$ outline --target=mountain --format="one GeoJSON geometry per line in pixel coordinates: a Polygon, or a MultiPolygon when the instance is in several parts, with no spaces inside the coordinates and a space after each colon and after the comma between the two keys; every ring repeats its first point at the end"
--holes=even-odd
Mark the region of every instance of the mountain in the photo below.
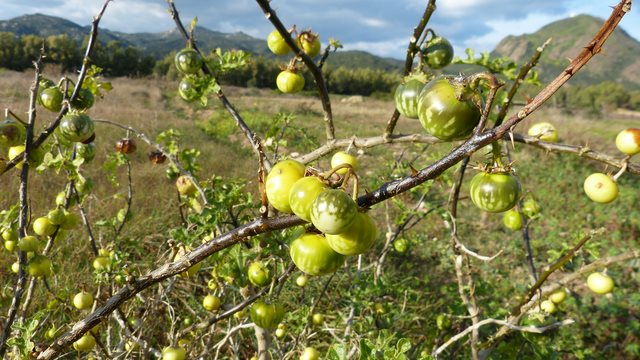
{"type": "MultiPolygon", "coordinates": [[[[569,59],[574,58],[599,30],[605,20],[587,15],[579,15],[551,23],[532,34],[526,34],[518,36],[508,36],[499,42],[492,55],[499,56],[507,56],[521,63],[526,62],[532,55],[537,47],[549,38],[553,39],[543,54],[537,67],[542,80],[549,81],[559,74],[569,63],[569,59]]],[[[613,81],[620,82],[630,88],[640,88],[640,43],[619,27],[618,27],[604,45],[601,53],[593,58],[570,82],[574,84],[580,83],[587,84],[592,84],[604,81],[613,81]]]]}
{"type": "MultiPolygon", "coordinates": [[[[40,14],[33,14],[18,17],[0,22],[0,32],[10,32],[20,35],[35,35],[45,37],[52,35],[67,34],[72,38],[80,42],[90,33],[90,26],[82,26],[61,18],[40,14]]],[[[175,29],[159,33],[123,33],[101,28],[99,32],[99,39],[104,43],[114,40],[119,41],[125,46],[134,46],[140,49],[146,54],[159,59],[172,51],[180,50],[185,46],[185,42],[181,34],[175,29]]],[[[241,32],[231,33],[224,33],[210,30],[199,26],[196,30],[196,39],[200,48],[206,53],[218,47],[224,50],[238,49],[269,58],[276,58],[268,49],[265,40],[256,38],[241,32]]],[[[404,62],[394,59],[384,58],[362,51],[340,51],[331,55],[326,63],[330,66],[365,67],[380,69],[387,71],[400,70],[404,62]]]]}

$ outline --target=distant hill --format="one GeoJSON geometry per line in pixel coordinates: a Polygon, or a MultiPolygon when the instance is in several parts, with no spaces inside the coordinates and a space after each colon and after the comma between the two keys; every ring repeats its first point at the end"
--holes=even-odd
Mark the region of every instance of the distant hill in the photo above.
{"type": "MultiPolygon", "coordinates": [[[[39,14],[21,16],[8,20],[0,21],[0,32],[12,32],[18,35],[35,35],[44,37],[52,35],[67,34],[80,43],[89,33],[91,27],[79,25],[67,20],[57,17],[39,14]]],[[[101,28],[99,34],[99,39],[104,43],[114,40],[120,41],[123,46],[134,46],[140,49],[146,54],[159,59],[174,50],[179,50],[184,47],[185,42],[180,33],[175,29],[169,31],[157,33],[125,33],[112,31],[101,28]]],[[[199,26],[196,31],[196,37],[199,47],[206,52],[219,47],[224,50],[237,49],[245,51],[268,58],[274,58],[273,54],[268,50],[265,39],[258,39],[241,32],[231,33],[224,33],[210,30],[199,26]]],[[[327,65],[334,67],[340,66],[353,67],[366,67],[388,71],[402,69],[403,62],[395,59],[384,58],[362,51],[338,51],[330,56],[327,65]]]]}
{"type": "MultiPolygon", "coordinates": [[[[578,54],[582,47],[589,42],[602,25],[604,20],[587,15],[580,15],[551,23],[532,34],[505,37],[497,46],[492,55],[502,55],[507,56],[519,62],[524,62],[528,60],[538,46],[551,37],[552,41],[543,54],[537,68],[543,81],[548,81],[552,79],[569,64],[570,59],[578,54]]],[[[593,58],[587,66],[578,73],[570,82],[574,84],[579,83],[592,84],[601,82],[606,80],[620,82],[631,88],[640,88],[640,43],[618,27],[604,45],[602,53],[593,58]]]]}

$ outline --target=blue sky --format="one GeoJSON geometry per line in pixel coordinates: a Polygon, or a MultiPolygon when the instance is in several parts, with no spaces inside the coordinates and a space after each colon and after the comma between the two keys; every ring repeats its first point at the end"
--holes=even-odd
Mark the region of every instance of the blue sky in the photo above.
{"type": "MultiPolygon", "coordinates": [[[[319,33],[323,42],[330,38],[339,39],[347,49],[362,49],[382,56],[402,58],[411,32],[423,11],[427,0],[272,0],[271,4],[286,25],[297,24],[299,28],[310,28],[319,33]]],[[[549,22],[583,13],[605,18],[610,14],[610,6],[617,4],[616,0],[437,0],[438,9],[432,18],[430,25],[437,33],[450,39],[458,53],[471,46],[477,50],[492,50],[500,39],[509,34],[515,35],[533,32],[549,22]]],[[[185,23],[198,15],[200,25],[210,29],[225,32],[242,31],[258,38],[264,38],[271,31],[271,27],[254,0],[222,0],[216,1],[174,0],[185,23]]],[[[165,0],[115,0],[109,6],[101,25],[111,30],[126,32],[157,32],[169,30],[174,26],[168,14],[165,0]]],[[[83,25],[89,24],[92,17],[102,5],[103,0],[0,0],[0,19],[8,19],[16,16],[38,12],[62,17],[83,25]]],[[[620,26],[637,39],[640,39],[640,8],[635,8],[623,20],[620,26]]]]}

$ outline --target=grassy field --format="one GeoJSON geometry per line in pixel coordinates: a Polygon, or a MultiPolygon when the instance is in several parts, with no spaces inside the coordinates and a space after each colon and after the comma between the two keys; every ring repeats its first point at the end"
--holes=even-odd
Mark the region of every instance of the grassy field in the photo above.
{"type": "MultiPolygon", "coordinates": [[[[466,315],[459,299],[452,265],[447,214],[437,205],[446,200],[455,167],[436,180],[420,187],[420,192],[429,189],[427,206],[436,209],[422,223],[405,234],[412,250],[404,254],[391,252],[381,285],[371,285],[371,275],[339,277],[319,305],[331,325],[343,330],[343,319],[352,301],[359,301],[356,333],[364,338],[372,328],[387,328],[411,340],[416,350],[427,349],[452,333],[434,331],[434,318],[442,312],[466,315]],[[391,318],[384,327],[366,306],[383,302],[391,318]],[[354,284],[372,287],[367,290],[354,290],[354,284]]],[[[626,173],[620,180],[620,198],[607,206],[591,203],[582,192],[583,179],[591,172],[613,170],[573,155],[549,153],[517,143],[511,152],[524,189],[535,195],[543,209],[542,216],[532,223],[531,234],[535,262],[541,269],[572,247],[584,231],[605,226],[606,234],[590,242],[565,272],[601,256],[616,255],[637,247],[640,222],[640,177],[626,173]]],[[[200,180],[220,176],[224,181],[237,179],[246,184],[245,189],[257,196],[257,161],[246,139],[214,98],[207,108],[184,103],[176,94],[177,82],[149,79],[112,79],[113,89],[90,110],[90,117],[130,125],[153,138],[170,127],[181,132],[180,147],[199,149],[200,180]]],[[[598,358],[605,353],[609,358],[627,359],[640,354],[639,285],[637,262],[613,266],[609,271],[621,286],[611,297],[596,299],[581,282],[571,288],[573,296],[557,318],[575,316],[578,323],[543,339],[514,339],[506,344],[517,344],[532,358],[547,358],[521,343],[534,344],[558,350],[562,359],[578,356],[574,347],[584,347],[584,358],[598,358]]],[[[117,247],[130,254],[131,264],[141,273],[167,261],[170,230],[180,226],[179,205],[173,182],[165,176],[166,165],[151,165],[146,156],[151,149],[138,140],[138,151],[132,155],[133,217],[117,240],[109,228],[93,227],[101,247],[117,247]]],[[[462,241],[483,255],[503,251],[499,261],[475,264],[472,273],[478,284],[477,296],[486,316],[501,317],[526,289],[528,277],[521,235],[502,228],[502,215],[480,213],[467,198],[462,201],[457,223],[462,241]]],[[[283,155],[308,152],[323,142],[324,130],[320,102],[313,96],[289,96],[261,89],[228,88],[226,94],[250,126],[264,139],[277,123],[278,113],[288,114],[293,119],[287,131],[288,144],[279,150],[283,155]]],[[[552,109],[542,109],[518,126],[515,132],[524,132],[532,122],[547,121],[556,124],[562,142],[581,145],[617,156],[614,137],[623,127],[640,127],[640,120],[612,115],[596,119],[564,114],[552,109]]],[[[429,146],[393,144],[359,151],[361,183],[370,191],[397,174],[409,175],[408,163],[419,169],[446,153],[454,144],[448,143],[429,146]],[[394,175],[389,169],[400,159],[394,175]]],[[[112,217],[125,205],[126,175],[123,167],[118,170],[119,187],[111,186],[102,167],[117,140],[127,135],[121,130],[97,123],[97,157],[84,171],[97,185],[84,203],[92,222],[112,217]]],[[[58,297],[68,300],[79,287],[95,288],[90,269],[92,257],[85,232],[77,229],[55,247],[51,255],[57,273],[51,283],[58,297]]],[[[373,136],[382,133],[394,109],[392,102],[366,98],[361,102],[340,101],[345,97],[332,96],[337,138],[373,136]]],[[[42,216],[54,206],[54,199],[65,183],[65,175],[47,171],[46,176],[30,176],[30,202],[32,217],[42,216]]],[[[0,75],[0,106],[21,115],[26,113],[31,75],[3,71],[0,75]]],[[[307,310],[324,283],[319,279],[301,296],[293,284],[286,284],[283,294],[291,294],[289,320],[292,330],[301,325],[298,317],[307,310]]],[[[167,340],[160,329],[172,325],[163,310],[144,316],[149,324],[143,335],[160,349],[167,340]]],[[[9,270],[15,257],[4,251],[0,257],[2,314],[8,306],[15,277],[9,270]]],[[[17,202],[18,172],[12,171],[0,178],[0,210],[17,202]]],[[[400,213],[398,203],[376,206],[372,211],[382,235],[400,213]]],[[[182,300],[171,298],[179,317],[205,317],[193,297],[182,300]]],[[[395,133],[410,133],[423,131],[417,121],[401,118],[395,133]]],[[[53,297],[40,286],[31,309],[42,309],[53,297]]],[[[319,331],[313,341],[323,350],[333,341],[329,331],[319,331]]],[[[37,129],[42,128],[55,116],[38,107],[37,129]]],[[[202,294],[204,286],[191,283],[180,288],[180,294],[202,294]]],[[[127,307],[126,314],[133,320],[143,303],[140,298],[127,307]]],[[[55,314],[57,321],[79,320],[80,314],[55,314]]],[[[382,244],[365,257],[365,264],[378,257],[382,244]]],[[[248,340],[236,354],[251,354],[251,340],[248,340]]],[[[406,193],[396,201],[410,203],[417,195],[406,193]]],[[[310,165],[328,169],[328,157],[310,165]]],[[[229,290],[225,303],[237,301],[238,294],[229,290]]],[[[192,341],[209,344],[211,340],[198,338],[203,334],[192,334],[192,341]]],[[[219,340],[220,333],[213,330],[205,336],[219,340]]],[[[483,161],[483,154],[475,154],[473,162],[483,161]]],[[[511,358],[498,351],[495,358],[511,358]]],[[[461,331],[462,320],[453,327],[461,331]]]]}

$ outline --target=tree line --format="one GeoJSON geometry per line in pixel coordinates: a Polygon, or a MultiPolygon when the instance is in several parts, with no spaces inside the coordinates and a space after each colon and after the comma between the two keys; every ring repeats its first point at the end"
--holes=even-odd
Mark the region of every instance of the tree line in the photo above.
{"type": "MultiPolygon", "coordinates": [[[[389,72],[381,69],[363,68],[350,68],[342,66],[335,67],[331,66],[330,61],[324,66],[323,71],[326,77],[327,85],[330,92],[336,94],[369,96],[374,95],[387,96],[393,92],[402,78],[400,72],[389,72]]],[[[257,56],[252,59],[247,66],[241,67],[222,74],[219,80],[222,84],[243,87],[276,88],[276,79],[284,64],[276,60],[257,56]]],[[[175,80],[181,76],[173,66],[175,53],[173,52],[157,62],[153,72],[155,76],[175,80]]],[[[314,83],[312,75],[306,71],[301,72],[305,79],[305,90],[314,90],[314,83]]]]}
{"type": "MultiPolygon", "coordinates": [[[[65,34],[53,35],[44,38],[36,35],[25,35],[19,36],[10,32],[0,32],[0,68],[18,71],[31,70],[33,61],[38,58],[44,46],[46,56],[43,62],[60,66],[62,72],[75,72],[82,66],[83,51],[88,41],[88,36],[84,39],[82,44],[65,34]]],[[[156,61],[153,57],[145,55],[140,49],[123,45],[120,41],[113,40],[106,43],[96,43],[91,59],[94,64],[102,68],[105,76],[119,77],[124,76],[137,77],[151,75],[156,61]]]]}
{"type": "MultiPolygon", "coordinates": [[[[10,32],[0,32],[0,67],[21,72],[32,68],[32,61],[38,57],[43,46],[46,52],[45,62],[59,65],[62,72],[73,72],[78,70],[82,63],[82,52],[86,45],[88,37],[80,44],[65,34],[49,36],[45,38],[33,35],[18,36],[10,32]]],[[[135,47],[127,46],[115,40],[104,43],[97,43],[91,58],[92,62],[103,69],[103,75],[113,77],[139,77],[152,76],[174,80],[180,77],[173,65],[175,52],[168,54],[163,58],[158,60],[135,47]]],[[[590,85],[577,85],[564,87],[551,99],[555,107],[569,111],[578,111],[591,115],[598,115],[620,108],[632,110],[640,110],[640,90],[628,90],[623,84],[609,81],[598,84],[590,85]]],[[[332,67],[329,59],[323,70],[325,72],[329,91],[335,94],[389,97],[401,79],[401,73],[369,68],[350,68],[342,66],[332,67]]],[[[277,60],[256,56],[246,66],[224,73],[219,80],[223,84],[243,87],[276,88],[276,79],[283,64],[277,60]]],[[[314,86],[313,79],[310,73],[303,71],[306,90],[312,90],[314,86]]]]}

